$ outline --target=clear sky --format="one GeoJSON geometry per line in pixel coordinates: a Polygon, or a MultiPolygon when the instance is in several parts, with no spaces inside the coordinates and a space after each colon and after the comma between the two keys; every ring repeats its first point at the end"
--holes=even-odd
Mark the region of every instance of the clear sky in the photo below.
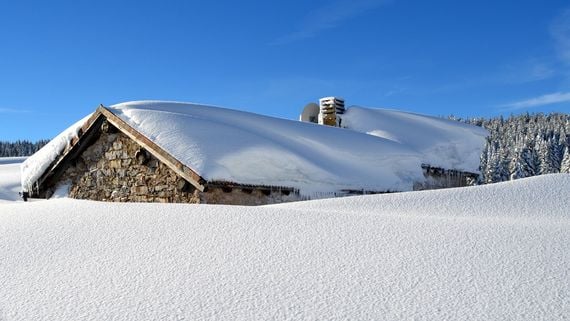
{"type": "Polygon", "coordinates": [[[485,116],[526,112],[570,112],[570,2],[553,0],[531,1],[315,0],[264,1],[260,0],[224,1],[31,1],[1,1],[0,8],[0,140],[50,138],[92,111],[101,103],[107,105],[130,100],[156,99],[205,103],[295,120],[304,105],[323,96],[334,95],[344,97],[348,105],[393,108],[434,115],[485,116]]]}

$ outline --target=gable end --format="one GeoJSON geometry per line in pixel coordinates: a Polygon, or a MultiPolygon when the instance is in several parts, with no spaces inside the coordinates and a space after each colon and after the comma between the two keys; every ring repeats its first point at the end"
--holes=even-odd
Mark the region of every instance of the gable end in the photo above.
{"type": "Polygon", "coordinates": [[[101,104],[95,112],[78,131],[77,136],[72,139],[59,157],[54,160],[47,169],[33,185],[29,193],[29,197],[50,197],[46,194],[51,187],[55,186],[63,174],[66,170],[80,154],[84,152],[100,135],[101,127],[106,121],[134,141],[176,173],[187,181],[200,192],[204,191],[206,180],[204,179],[193,170],[179,161],[121,119],[108,109],[101,104]]]}

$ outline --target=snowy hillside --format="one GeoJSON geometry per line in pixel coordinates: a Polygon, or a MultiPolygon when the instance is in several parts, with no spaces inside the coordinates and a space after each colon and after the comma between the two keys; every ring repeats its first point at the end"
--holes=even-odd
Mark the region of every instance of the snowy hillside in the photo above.
{"type": "MultiPolygon", "coordinates": [[[[170,204],[110,203],[61,199],[28,203],[0,203],[0,320],[257,320],[564,320],[570,313],[570,249],[570,175],[557,174],[479,187],[346,198],[257,207],[170,204]]],[[[12,165],[0,165],[0,177],[11,177],[12,165]]],[[[2,185],[14,182],[1,180],[2,185]]]]}
{"type": "MultiPolygon", "coordinates": [[[[411,190],[414,183],[424,179],[421,169],[422,163],[477,172],[480,152],[484,144],[485,131],[477,127],[430,117],[394,111],[352,108],[346,113],[346,123],[352,130],[315,125],[222,108],[195,104],[153,101],[123,103],[109,107],[110,111],[205,179],[236,182],[243,184],[284,186],[298,188],[302,194],[312,197],[315,192],[324,193],[344,190],[397,191],[411,190]]],[[[27,191],[75,134],[85,119],[71,127],[26,161],[23,167],[22,187],[27,191]]]]}

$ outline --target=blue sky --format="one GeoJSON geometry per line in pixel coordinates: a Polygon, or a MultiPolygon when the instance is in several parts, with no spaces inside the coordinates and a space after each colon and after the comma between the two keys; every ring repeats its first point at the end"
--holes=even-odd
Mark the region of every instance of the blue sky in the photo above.
{"type": "Polygon", "coordinates": [[[394,108],[434,115],[485,116],[526,112],[570,112],[570,4],[566,1],[424,1],[387,0],[276,1],[3,1],[0,5],[0,140],[50,138],[92,111],[101,103],[107,105],[130,100],[155,99],[206,103],[295,120],[303,105],[324,96],[335,95],[344,97],[348,105],[394,108]]]}

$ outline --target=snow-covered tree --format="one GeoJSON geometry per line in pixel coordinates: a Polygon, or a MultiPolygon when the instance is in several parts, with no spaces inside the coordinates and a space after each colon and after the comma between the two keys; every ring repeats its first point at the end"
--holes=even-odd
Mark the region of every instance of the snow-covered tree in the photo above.
{"type": "Polygon", "coordinates": [[[525,173],[524,166],[522,162],[523,160],[520,151],[517,150],[516,152],[511,159],[510,166],[509,165],[510,175],[510,180],[513,180],[521,178],[527,177],[527,173],[525,173]]]}
{"type": "Polygon", "coordinates": [[[18,140],[13,142],[0,141],[0,157],[9,157],[24,156],[28,156],[34,153],[50,141],[46,140],[41,140],[36,142],[32,142],[25,140],[18,140]]]}
{"type": "Polygon", "coordinates": [[[567,145],[564,151],[564,155],[561,163],[560,172],[563,173],[570,173],[570,149],[567,145]]]}
{"type": "Polygon", "coordinates": [[[481,183],[491,183],[506,180],[543,174],[561,172],[564,166],[564,157],[568,157],[565,151],[570,145],[570,114],[553,113],[546,115],[541,113],[535,114],[527,114],[505,118],[501,116],[489,119],[473,118],[462,121],[486,128],[490,133],[481,157],[481,183]]]}

